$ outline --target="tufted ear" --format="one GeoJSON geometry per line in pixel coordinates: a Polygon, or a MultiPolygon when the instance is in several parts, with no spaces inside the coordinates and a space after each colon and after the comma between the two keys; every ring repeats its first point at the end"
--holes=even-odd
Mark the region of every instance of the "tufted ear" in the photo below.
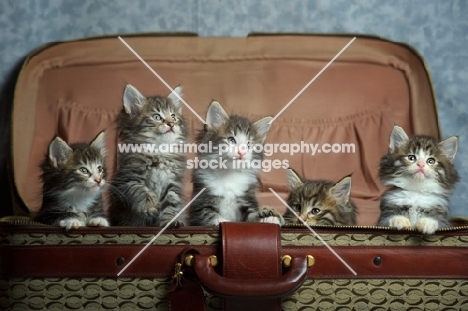
{"type": "Polygon", "coordinates": [[[266,117],[257,121],[253,124],[257,130],[258,133],[261,139],[261,143],[263,143],[265,141],[266,137],[267,134],[271,125],[269,122],[272,120],[272,117],[266,117]]]}
{"type": "Polygon", "coordinates": [[[451,162],[453,162],[457,153],[458,147],[458,137],[454,136],[452,136],[443,141],[442,141],[438,144],[449,160],[451,162]]]}
{"type": "Polygon", "coordinates": [[[402,127],[395,125],[392,131],[390,139],[389,148],[391,152],[394,152],[397,147],[409,140],[409,138],[405,131],[404,131],[402,127]]]}
{"type": "Polygon", "coordinates": [[[293,189],[303,184],[303,182],[301,178],[294,169],[290,168],[287,169],[287,174],[290,188],[293,189]]]}
{"type": "Polygon", "coordinates": [[[338,182],[330,189],[330,193],[337,201],[341,203],[345,203],[349,201],[350,200],[351,184],[351,177],[347,176],[338,182]]]}
{"type": "Polygon", "coordinates": [[[53,166],[57,168],[63,166],[68,160],[69,159],[73,152],[72,148],[68,146],[68,144],[63,140],[59,137],[55,137],[53,141],[50,143],[49,147],[49,151],[48,155],[50,162],[53,166]]]}
{"type": "Polygon", "coordinates": [[[183,103],[181,99],[183,96],[183,87],[179,85],[180,86],[175,87],[173,91],[167,96],[172,102],[175,106],[177,110],[178,113],[182,113],[183,103]]]}
{"type": "Polygon", "coordinates": [[[207,111],[206,120],[206,125],[210,128],[214,128],[216,129],[221,127],[225,122],[229,120],[229,116],[228,115],[217,101],[212,101],[209,106],[207,111]]]}
{"type": "Polygon", "coordinates": [[[133,116],[139,113],[144,104],[146,100],[146,99],[136,88],[129,84],[127,84],[124,91],[123,99],[123,103],[125,112],[131,116],[133,116]]]}
{"type": "Polygon", "coordinates": [[[103,157],[106,155],[107,151],[105,148],[105,131],[101,131],[91,143],[90,145],[95,148],[98,149],[103,157]]]}

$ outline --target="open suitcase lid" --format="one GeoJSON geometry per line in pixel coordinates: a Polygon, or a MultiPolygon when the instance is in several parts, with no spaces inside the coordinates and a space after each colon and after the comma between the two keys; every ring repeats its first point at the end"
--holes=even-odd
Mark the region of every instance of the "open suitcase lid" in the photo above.
{"type": "MultiPolygon", "coordinates": [[[[383,190],[378,179],[378,164],[381,156],[387,152],[390,133],[394,124],[401,125],[408,134],[426,134],[440,138],[436,104],[428,72],[421,57],[410,47],[376,38],[359,36],[274,122],[267,136],[266,144],[313,144],[335,146],[335,151],[311,155],[312,151],[292,154],[280,149],[264,158],[270,160],[279,159],[308,179],[325,179],[336,181],[352,173],[352,197],[359,210],[358,225],[375,225],[379,216],[379,199],[383,190]],[[354,144],[354,149],[347,147],[354,144]]],[[[167,87],[115,36],[52,44],[36,51],[25,62],[17,82],[13,110],[12,151],[14,182],[18,195],[29,210],[37,211],[41,204],[40,164],[47,153],[48,145],[56,134],[68,142],[89,141],[105,128],[109,177],[114,169],[117,141],[114,120],[122,108],[122,95],[126,83],[134,84],[145,96],[169,94],[167,87]]],[[[208,38],[173,36],[142,35],[121,38],[156,72],[172,87],[182,83],[184,90],[184,100],[204,119],[209,102],[214,98],[230,113],[241,114],[254,121],[267,115],[275,116],[351,40],[353,36],[313,35],[297,36],[293,35],[253,36],[242,38],[208,38]]],[[[260,176],[262,187],[257,195],[261,204],[273,206],[284,211],[285,207],[267,188],[272,188],[283,197],[287,196],[287,182],[285,168],[269,169],[266,161],[260,176]]],[[[195,132],[204,125],[189,109],[184,108],[192,143],[195,132]]],[[[190,172],[187,172],[186,185],[187,198],[191,194],[190,172]]]]}

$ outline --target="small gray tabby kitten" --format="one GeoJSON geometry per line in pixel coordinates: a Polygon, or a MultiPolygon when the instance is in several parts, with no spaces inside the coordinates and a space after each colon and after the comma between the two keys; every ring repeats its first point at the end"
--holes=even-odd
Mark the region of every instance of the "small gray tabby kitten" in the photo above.
{"type": "MultiPolygon", "coordinates": [[[[119,132],[121,145],[130,144],[152,147],[154,150],[144,148],[138,152],[120,152],[118,156],[118,167],[112,183],[112,196],[110,201],[109,216],[112,225],[119,226],[158,226],[162,227],[168,224],[183,207],[183,178],[186,166],[185,157],[182,151],[169,148],[171,144],[176,145],[185,143],[187,138],[187,129],[182,113],[183,104],[179,98],[182,94],[182,87],[178,85],[169,96],[165,97],[160,96],[146,97],[131,85],[126,85],[123,100],[123,110],[118,116],[116,121],[119,132]]],[[[182,226],[184,222],[179,218],[170,224],[174,227],[182,226]]]]}
{"type": "MultiPolygon", "coordinates": [[[[345,177],[336,183],[324,180],[306,180],[302,178],[292,169],[288,169],[289,188],[290,192],[287,201],[288,205],[307,223],[311,225],[332,225],[351,226],[356,224],[356,218],[357,210],[350,197],[351,189],[351,176],[345,177]]],[[[284,217],[286,223],[303,223],[288,209],[284,217]]]]}
{"type": "Polygon", "coordinates": [[[69,145],[58,136],[50,143],[48,154],[42,165],[43,195],[42,206],[39,212],[34,216],[34,220],[41,223],[64,227],[68,230],[72,228],[76,229],[83,226],[109,226],[108,222],[105,217],[103,207],[102,190],[105,183],[106,173],[105,165],[104,132],[101,132],[90,144],[82,143],[77,143],[69,145]]]}
{"type": "Polygon", "coordinates": [[[454,136],[440,142],[431,137],[422,135],[414,136],[410,138],[400,126],[394,126],[390,139],[389,152],[381,158],[379,175],[383,185],[391,188],[386,191],[381,199],[381,214],[378,225],[394,227],[399,230],[415,228],[424,234],[433,234],[437,229],[450,226],[449,215],[449,199],[459,178],[453,164],[458,148],[458,138],[454,136]]]}
{"type": "Polygon", "coordinates": [[[263,152],[258,152],[252,147],[256,144],[263,144],[269,129],[271,117],[266,117],[254,123],[250,122],[247,118],[235,115],[229,116],[217,101],[213,101],[208,108],[204,130],[200,131],[195,142],[199,144],[212,144],[213,148],[204,153],[200,152],[196,155],[200,161],[216,163],[214,167],[200,168],[195,168],[192,175],[193,189],[193,197],[205,187],[205,191],[191,204],[189,212],[189,225],[202,226],[219,225],[220,222],[254,222],[277,214],[276,210],[270,209],[259,211],[255,191],[258,186],[258,169],[252,167],[252,161],[261,161],[263,157],[263,152]],[[225,167],[221,167],[223,163],[225,167]]]}

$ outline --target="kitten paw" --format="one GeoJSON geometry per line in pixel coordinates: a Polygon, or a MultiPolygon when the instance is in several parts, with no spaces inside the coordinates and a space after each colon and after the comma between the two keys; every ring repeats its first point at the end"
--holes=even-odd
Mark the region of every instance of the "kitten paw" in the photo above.
{"type": "Polygon", "coordinates": [[[282,216],[276,209],[267,207],[263,207],[258,213],[259,221],[263,223],[272,223],[280,225],[280,226],[284,224],[284,220],[282,216]]]}
{"type": "Polygon", "coordinates": [[[76,229],[77,229],[80,227],[86,226],[86,224],[82,221],[78,219],[73,218],[69,218],[60,221],[59,226],[62,227],[66,228],[67,231],[71,229],[71,228],[76,229]]]}
{"type": "MultiPolygon", "coordinates": [[[[175,220],[167,227],[170,228],[177,228],[185,226],[183,225],[185,224],[181,221],[179,220],[175,220]]],[[[170,221],[165,221],[160,224],[160,227],[165,227],[168,223],[170,221]]]]}
{"type": "Polygon", "coordinates": [[[140,208],[140,211],[145,214],[149,216],[154,216],[158,214],[158,200],[156,197],[156,196],[148,194],[145,201],[143,203],[140,208]]]}
{"type": "Polygon", "coordinates": [[[281,226],[282,225],[281,220],[277,217],[272,216],[268,217],[262,218],[260,220],[261,223],[271,223],[276,224],[281,226]]]}
{"type": "Polygon", "coordinates": [[[438,221],[434,219],[428,218],[421,218],[416,224],[416,229],[419,231],[424,234],[434,234],[435,232],[438,228],[438,221]]]}
{"type": "Polygon", "coordinates": [[[108,227],[109,225],[108,220],[103,217],[96,217],[89,220],[88,221],[88,226],[103,227],[108,227]]]}
{"type": "Polygon", "coordinates": [[[411,228],[411,224],[410,220],[406,217],[402,216],[393,216],[389,221],[389,226],[392,227],[393,227],[399,230],[404,230],[409,229],[411,228]]]}

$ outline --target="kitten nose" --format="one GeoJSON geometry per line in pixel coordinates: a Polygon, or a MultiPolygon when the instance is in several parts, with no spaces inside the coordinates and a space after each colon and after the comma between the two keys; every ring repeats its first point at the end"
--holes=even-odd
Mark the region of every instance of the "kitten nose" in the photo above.
{"type": "Polygon", "coordinates": [[[102,179],[100,178],[94,178],[94,181],[99,185],[101,183],[102,179]]]}
{"type": "Polygon", "coordinates": [[[245,152],[239,151],[238,150],[238,154],[241,159],[245,154],[245,152]]]}
{"type": "Polygon", "coordinates": [[[170,123],[166,123],[172,128],[174,127],[174,123],[172,122],[168,122],[170,123]]]}
{"type": "Polygon", "coordinates": [[[419,161],[417,164],[418,167],[420,168],[424,168],[425,167],[425,163],[423,161],[419,161]]]}

